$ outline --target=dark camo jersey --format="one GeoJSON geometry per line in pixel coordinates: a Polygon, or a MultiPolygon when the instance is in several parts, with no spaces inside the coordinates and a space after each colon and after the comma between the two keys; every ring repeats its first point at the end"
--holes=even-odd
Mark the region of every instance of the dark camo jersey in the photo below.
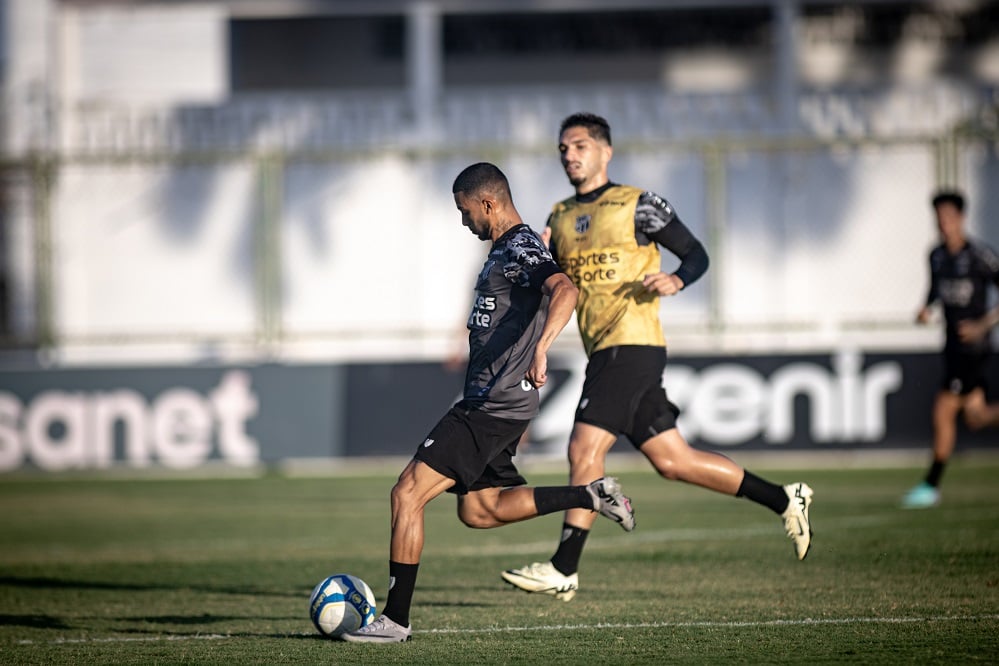
{"type": "Polygon", "coordinates": [[[545,322],[548,299],[540,290],[546,279],[560,270],[537,234],[524,223],[512,228],[494,242],[476,282],[474,301],[467,325],[469,332],[469,360],[462,403],[463,407],[487,412],[504,419],[527,420],[537,415],[539,402],[538,391],[525,380],[524,376],[533,358],[533,352],[545,322]]]}
{"type": "Polygon", "coordinates": [[[990,335],[978,343],[963,344],[957,334],[959,321],[981,318],[988,310],[987,295],[989,283],[999,286],[999,256],[989,247],[979,242],[969,240],[957,254],[951,255],[944,244],[937,246],[930,254],[931,283],[926,302],[928,306],[939,299],[943,307],[946,324],[946,349],[952,351],[979,352],[990,348],[990,335]]]}

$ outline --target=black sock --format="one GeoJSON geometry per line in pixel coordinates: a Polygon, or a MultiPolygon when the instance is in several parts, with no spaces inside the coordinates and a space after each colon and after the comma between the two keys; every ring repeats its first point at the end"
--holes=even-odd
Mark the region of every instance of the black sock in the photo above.
{"type": "Polygon", "coordinates": [[[381,613],[404,627],[409,626],[409,613],[416,581],[419,564],[406,564],[390,561],[389,564],[390,584],[385,605],[381,613]]]}
{"type": "Polygon", "coordinates": [[[586,486],[561,486],[557,487],[534,487],[534,499],[539,516],[574,508],[592,509],[592,497],[589,493],[586,486]]]}
{"type": "Polygon", "coordinates": [[[778,514],[782,514],[788,506],[789,498],[782,487],[760,478],[745,470],[744,477],[736,494],[737,497],[743,497],[767,507],[778,514]]]}
{"type": "Polygon", "coordinates": [[[564,522],[561,540],[556,552],[551,559],[553,566],[564,575],[570,575],[577,572],[579,562],[589,531],[564,522]]]}
{"type": "Polygon", "coordinates": [[[925,478],[925,482],[929,485],[935,488],[939,486],[940,482],[946,463],[945,461],[934,460],[925,478]]]}

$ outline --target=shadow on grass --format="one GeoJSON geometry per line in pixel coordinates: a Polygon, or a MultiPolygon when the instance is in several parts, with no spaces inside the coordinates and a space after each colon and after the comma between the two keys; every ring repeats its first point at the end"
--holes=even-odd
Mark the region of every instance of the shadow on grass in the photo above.
{"type": "Polygon", "coordinates": [[[303,594],[302,590],[290,591],[281,591],[261,589],[250,586],[233,587],[202,585],[151,583],[135,583],[108,581],[93,581],[71,580],[52,577],[30,577],[0,576],[0,588],[6,587],[36,589],[62,589],[110,591],[165,591],[183,589],[208,593],[287,597],[299,597],[303,594]]]}
{"type": "Polygon", "coordinates": [[[486,608],[501,606],[499,604],[463,601],[444,602],[426,601],[421,601],[417,603],[418,606],[442,608],[475,608],[479,607],[486,608]]]}
{"type": "Polygon", "coordinates": [[[24,615],[0,614],[0,626],[15,626],[45,629],[67,629],[72,628],[61,619],[46,615],[24,615]]]}
{"type": "MultiPolygon", "coordinates": [[[[245,620],[245,617],[212,615],[205,613],[198,615],[185,616],[181,615],[143,616],[136,616],[120,617],[116,620],[124,622],[154,624],[175,625],[205,625],[223,622],[227,622],[245,620]]],[[[144,630],[138,629],[133,629],[128,632],[144,632],[144,630]]]]}
{"type": "Polygon", "coordinates": [[[417,582],[417,592],[418,598],[413,605],[440,608],[491,608],[504,606],[505,604],[490,599],[492,594],[502,594],[507,591],[502,587],[494,585],[455,585],[451,586],[435,585],[422,585],[417,582]],[[455,595],[464,596],[465,600],[452,600],[455,595]],[[441,600],[438,595],[444,596],[451,600],[441,600]],[[467,599],[477,599],[475,602],[467,599]]]}
{"type": "MultiPolygon", "coordinates": [[[[246,616],[225,616],[203,613],[189,616],[177,615],[122,617],[116,618],[115,622],[121,623],[174,626],[199,626],[203,628],[196,631],[168,631],[165,635],[162,630],[138,627],[122,628],[103,628],[98,632],[132,636],[146,636],[153,640],[167,635],[171,638],[184,637],[202,637],[210,632],[209,626],[246,620],[246,616]]],[[[0,626],[20,627],[36,629],[89,631],[85,624],[71,624],[61,618],[48,615],[34,615],[0,614],[0,626]]],[[[328,640],[318,634],[275,633],[262,633],[242,631],[235,632],[223,631],[221,635],[235,637],[288,638],[302,638],[328,640]]],[[[290,618],[260,618],[264,619],[283,620],[290,618]]]]}

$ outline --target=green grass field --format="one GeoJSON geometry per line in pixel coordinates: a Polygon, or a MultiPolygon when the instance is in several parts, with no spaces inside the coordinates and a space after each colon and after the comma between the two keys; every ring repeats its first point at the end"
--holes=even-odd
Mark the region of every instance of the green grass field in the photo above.
{"type": "MultiPolygon", "coordinates": [[[[312,587],[328,573],[349,572],[364,578],[383,602],[387,583],[388,493],[398,469],[374,477],[126,480],[14,476],[0,479],[0,664],[171,664],[410,663],[414,664],[889,663],[999,663],[999,462],[957,461],[947,471],[941,507],[917,512],[897,510],[898,497],[920,477],[918,469],[755,471],[776,481],[808,480],[817,494],[811,511],[816,540],[807,561],[798,563],[776,517],[756,505],[657,478],[649,469],[618,474],[637,508],[638,528],[630,535],[603,519],[595,527],[582,565],[580,594],[570,604],[513,590],[500,581],[499,570],[549,557],[562,521],[557,514],[497,530],[473,531],[457,522],[453,496],[435,499],[427,515],[427,542],[414,602],[414,641],[397,645],[355,645],[321,639],[308,622],[307,603],[312,587]]],[[[524,469],[534,485],[560,484],[565,477],[524,469]]]]}

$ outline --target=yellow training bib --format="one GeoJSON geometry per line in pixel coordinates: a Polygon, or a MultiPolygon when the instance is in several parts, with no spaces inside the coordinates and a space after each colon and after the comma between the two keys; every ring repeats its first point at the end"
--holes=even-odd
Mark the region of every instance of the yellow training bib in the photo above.
{"type": "Polygon", "coordinates": [[[660,253],[656,244],[638,245],[635,227],[635,209],[642,190],[633,187],[617,185],[611,187],[592,203],[580,203],[574,197],[555,204],[549,222],[552,232],[551,240],[559,263],[581,292],[576,310],[580,332],[587,355],[604,348],[623,345],[666,346],[659,317],[659,298],[657,294],[648,292],[642,284],[645,275],[660,272],[660,253]]]}

